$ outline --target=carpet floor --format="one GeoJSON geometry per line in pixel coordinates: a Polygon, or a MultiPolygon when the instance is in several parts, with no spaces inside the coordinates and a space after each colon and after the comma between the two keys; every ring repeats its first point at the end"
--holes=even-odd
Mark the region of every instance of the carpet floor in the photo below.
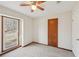
{"type": "Polygon", "coordinates": [[[64,50],[62,49],[57,48],[49,46],[47,46],[40,44],[33,43],[25,47],[21,47],[12,51],[5,54],[0,57],[75,57],[73,53],[74,52],[64,50]]]}

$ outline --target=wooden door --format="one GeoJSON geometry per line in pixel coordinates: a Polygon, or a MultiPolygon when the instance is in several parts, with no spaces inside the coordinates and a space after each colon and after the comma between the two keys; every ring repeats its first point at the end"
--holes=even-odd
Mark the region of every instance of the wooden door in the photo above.
{"type": "Polygon", "coordinates": [[[54,19],[49,19],[48,22],[48,45],[56,47],[58,47],[58,19],[56,18],[54,19]]]}

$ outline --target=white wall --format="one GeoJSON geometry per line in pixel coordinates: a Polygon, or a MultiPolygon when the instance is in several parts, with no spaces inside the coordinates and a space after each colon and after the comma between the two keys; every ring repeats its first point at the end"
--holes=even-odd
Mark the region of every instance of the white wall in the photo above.
{"type": "Polygon", "coordinates": [[[72,20],[73,18],[72,27],[72,40],[73,48],[72,48],[75,55],[76,56],[78,56],[79,58],[79,40],[76,39],[79,39],[79,1],[74,7],[72,13],[72,20]]]}
{"type": "MultiPolygon", "coordinates": [[[[24,37],[23,35],[22,47],[23,46],[32,42],[32,18],[31,18],[26,15],[22,14],[10,9],[0,5],[0,15],[5,15],[9,17],[21,18],[21,25],[23,23],[23,33],[24,37]],[[24,22],[22,22],[22,21],[23,21],[24,22]]],[[[22,39],[21,34],[22,36],[22,32],[20,32],[20,39],[22,39]]],[[[21,29],[22,31],[22,28],[21,29]]],[[[1,39],[0,38],[0,40],[1,40],[1,39]]],[[[1,44],[1,43],[0,42],[0,44],[1,44]]],[[[1,49],[1,48],[0,47],[0,49],[1,49]]]]}
{"type": "Polygon", "coordinates": [[[23,43],[24,41],[23,45],[26,45],[32,42],[32,19],[28,18],[25,18],[24,23],[24,35],[23,33],[24,37],[24,40],[23,43]]]}
{"type": "Polygon", "coordinates": [[[72,50],[72,16],[70,15],[72,15],[70,11],[59,15],[58,18],[59,19],[58,24],[58,45],[59,47],[68,49],[72,50]]]}
{"type": "Polygon", "coordinates": [[[39,19],[33,20],[33,41],[45,44],[48,44],[47,38],[48,40],[47,30],[48,32],[47,25],[48,27],[47,23],[48,25],[47,21],[49,20],[45,19],[41,18],[43,19],[39,19]]]}
{"type": "Polygon", "coordinates": [[[72,40],[71,40],[71,35],[72,33],[71,33],[71,30],[72,28],[71,27],[72,27],[72,23],[71,23],[72,22],[72,19],[71,19],[72,17],[71,17],[71,12],[69,11],[68,12],[64,12],[65,13],[57,14],[56,16],[55,15],[54,16],[49,14],[50,16],[46,16],[46,18],[44,17],[43,18],[36,19],[33,21],[34,31],[33,34],[34,36],[33,36],[34,41],[39,42],[39,43],[48,44],[48,20],[49,18],[55,18],[55,17],[58,17],[58,46],[61,47],[61,48],[70,49],[71,50],[72,48],[71,47],[72,47],[72,43],[71,44],[72,40]],[[52,16],[52,17],[51,17],[52,16]]]}

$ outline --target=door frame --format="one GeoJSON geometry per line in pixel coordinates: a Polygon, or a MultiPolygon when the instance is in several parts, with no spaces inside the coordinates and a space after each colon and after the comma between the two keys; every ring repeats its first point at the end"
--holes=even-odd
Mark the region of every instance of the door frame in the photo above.
{"type": "MultiPolygon", "coordinates": [[[[58,24],[58,18],[51,18],[51,19],[48,19],[48,24],[50,20],[57,20],[57,24],[58,24]]],[[[57,25],[57,48],[58,48],[58,25],[57,25]]],[[[48,45],[51,46],[49,45],[49,34],[48,34],[48,45]]],[[[48,33],[49,33],[49,26],[48,26],[48,33]]],[[[53,47],[55,47],[53,46],[53,47]]],[[[49,24],[48,25],[49,25],[49,24]]]]}

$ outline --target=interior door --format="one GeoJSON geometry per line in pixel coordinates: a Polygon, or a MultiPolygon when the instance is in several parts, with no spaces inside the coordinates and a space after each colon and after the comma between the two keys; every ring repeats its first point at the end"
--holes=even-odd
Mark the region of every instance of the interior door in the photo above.
{"type": "Polygon", "coordinates": [[[56,47],[58,47],[58,19],[57,18],[55,19],[49,19],[48,22],[48,45],[56,47]]]}
{"type": "Polygon", "coordinates": [[[3,52],[6,51],[10,50],[18,46],[19,46],[19,20],[17,19],[12,18],[3,16],[2,19],[2,50],[3,52]]]}

